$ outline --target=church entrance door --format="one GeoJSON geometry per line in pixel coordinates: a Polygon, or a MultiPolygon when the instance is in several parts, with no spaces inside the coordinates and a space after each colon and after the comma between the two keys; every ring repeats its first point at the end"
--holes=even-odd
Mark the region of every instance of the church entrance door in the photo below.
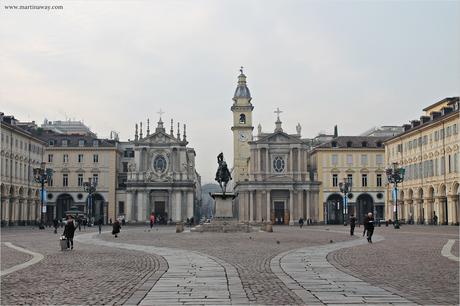
{"type": "Polygon", "coordinates": [[[163,201],[155,201],[154,204],[154,210],[155,216],[157,219],[159,223],[163,223],[166,219],[165,210],[165,202],[163,201]]]}
{"type": "Polygon", "coordinates": [[[285,212],[285,205],[284,201],[274,201],[275,219],[275,224],[284,224],[285,212]]]}

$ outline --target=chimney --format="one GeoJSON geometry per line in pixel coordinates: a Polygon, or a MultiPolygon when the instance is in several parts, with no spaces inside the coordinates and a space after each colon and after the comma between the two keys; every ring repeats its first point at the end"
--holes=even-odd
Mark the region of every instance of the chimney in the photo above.
{"type": "Polygon", "coordinates": [[[412,126],[409,124],[405,124],[403,125],[404,131],[405,132],[411,129],[412,126]]]}
{"type": "Polygon", "coordinates": [[[411,123],[412,128],[414,128],[420,125],[420,121],[418,120],[412,120],[411,123]]]}
{"type": "Polygon", "coordinates": [[[432,112],[431,113],[431,120],[433,120],[441,116],[441,113],[439,112],[434,112],[436,111],[432,112]]]}
{"type": "Polygon", "coordinates": [[[428,116],[421,116],[420,118],[421,124],[425,124],[425,123],[430,121],[430,117],[428,116]]]}

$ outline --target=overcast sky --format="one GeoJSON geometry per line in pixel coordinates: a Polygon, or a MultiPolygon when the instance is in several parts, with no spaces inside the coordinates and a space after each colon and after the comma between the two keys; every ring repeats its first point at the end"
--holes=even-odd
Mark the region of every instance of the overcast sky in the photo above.
{"type": "MultiPolygon", "coordinates": [[[[2,0],[0,10],[0,111],[25,121],[81,119],[101,137],[108,137],[111,130],[118,131],[122,140],[133,139],[135,123],[150,118],[152,130],[156,124],[160,107],[164,112],[163,119],[187,124],[187,138],[197,154],[197,169],[205,182],[211,181],[215,172],[217,155],[221,150],[232,165],[232,116],[230,109],[240,66],[244,66],[253,99],[255,128],[260,122],[264,131],[273,131],[276,115],[272,112],[278,107],[283,111],[281,118],[285,132],[295,133],[295,126],[300,122],[303,137],[314,137],[321,131],[331,132],[337,123],[340,135],[356,135],[376,125],[401,125],[422,115],[423,108],[448,96],[458,96],[460,92],[460,1],[405,2],[298,1],[54,1],[47,4],[64,6],[64,10],[6,10],[3,6],[22,2],[2,0]]],[[[28,1],[23,4],[44,5],[47,1],[28,1]]]]}

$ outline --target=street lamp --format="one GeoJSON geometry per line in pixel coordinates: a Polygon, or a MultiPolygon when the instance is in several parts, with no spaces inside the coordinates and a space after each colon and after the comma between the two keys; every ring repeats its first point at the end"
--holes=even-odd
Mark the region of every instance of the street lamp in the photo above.
{"type": "Polygon", "coordinates": [[[351,192],[352,186],[350,182],[349,182],[347,178],[344,178],[343,183],[341,181],[339,184],[340,191],[343,193],[343,213],[344,225],[346,225],[346,222],[345,217],[347,216],[348,212],[348,201],[347,194],[351,192]]]}
{"type": "Polygon", "coordinates": [[[93,209],[93,196],[96,191],[97,183],[97,181],[90,178],[88,178],[88,182],[84,182],[83,185],[84,190],[88,193],[87,210],[88,214],[90,218],[90,224],[91,224],[93,217],[92,213],[93,209]]]}
{"type": "Polygon", "coordinates": [[[397,184],[403,182],[405,173],[405,169],[401,167],[398,167],[398,163],[393,163],[392,166],[387,168],[386,171],[388,182],[394,184],[393,192],[394,196],[395,204],[395,217],[394,226],[395,230],[400,228],[398,217],[398,211],[397,192],[398,194],[397,184]]]}
{"type": "Polygon", "coordinates": [[[52,177],[53,171],[51,168],[46,168],[46,163],[42,162],[40,168],[34,168],[33,171],[34,178],[36,182],[41,184],[41,192],[40,196],[41,200],[40,219],[39,229],[44,229],[43,211],[44,201],[44,187],[45,183],[49,183],[52,177]]]}

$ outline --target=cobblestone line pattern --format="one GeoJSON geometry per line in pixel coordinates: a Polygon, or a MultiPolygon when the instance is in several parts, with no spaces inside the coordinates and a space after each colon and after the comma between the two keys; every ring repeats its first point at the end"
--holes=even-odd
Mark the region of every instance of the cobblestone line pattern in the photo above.
{"type": "MultiPolygon", "coordinates": [[[[271,269],[270,264],[272,257],[287,250],[297,249],[301,246],[311,246],[329,243],[331,239],[335,241],[347,240],[352,239],[341,231],[339,236],[335,232],[323,230],[311,232],[313,227],[298,228],[281,226],[274,226],[274,233],[259,232],[247,233],[186,233],[176,234],[173,229],[166,227],[157,227],[151,231],[139,228],[122,232],[118,240],[129,243],[144,244],[173,248],[178,247],[182,249],[191,250],[222,260],[236,269],[250,304],[263,305],[297,305],[303,303],[301,299],[285,285],[271,269]]],[[[113,241],[113,237],[109,235],[103,235],[102,239],[113,241]]]]}
{"type": "Polygon", "coordinates": [[[157,256],[126,250],[118,250],[115,254],[112,248],[88,246],[76,243],[73,251],[59,251],[57,236],[51,233],[41,232],[37,234],[33,232],[27,237],[18,239],[29,239],[30,243],[20,243],[21,246],[44,254],[45,258],[36,264],[5,276],[1,280],[1,305],[85,305],[122,304],[128,297],[132,296],[138,285],[161,267],[157,256]],[[29,236],[41,238],[35,240],[29,236]]]}
{"type": "Polygon", "coordinates": [[[1,271],[4,271],[12,267],[26,262],[32,259],[32,255],[25,253],[19,251],[11,248],[5,245],[5,241],[1,243],[1,261],[0,266],[1,271]]]}
{"type": "MultiPolygon", "coordinates": [[[[459,263],[442,256],[441,250],[448,240],[458,236],[458,228],[445,228],[443,233],[432,234],[430,227],[405,226],[400,232],[390,228],[380,229],[385,237],[384,242],[373,244],[370,248],[364,245],[335,251],[328,255],[329,262],[339,269],[349,274],[364,280],[369,283],[386,289],[422,305],[459,305],[459,263]]],[[[454,253],[458,243],[457,237],[453,249],[454,253]]]]}
{"type": "MultiPolygon", "coordinates": [[[[210,257],[196,252],[153,246],[144,244],[140,245],[136,244],[119,242],[114,242],[95,239],[95,235],[85,235],[79,237],[79,241],[93,244],[152,253],[162,256],[168,263],[169,268],[164,273],[158,281],[154,282],[144,296],[138,295],[141,299],[139,305],[192,304],[217,304],[221,305],[242,304],[249,304],[247,298],[244,292],[240,281],[235,269],[231,269],[229,264],[223,265],[221,260],[217,261],[210,257]]],[[[128,300],[127,305],[135,300],[128,300]]]]}
{"type": "MultiPolygon", "coordinates": [[[[282,253],[274,257],[271,263],[272,270],[276,272],[289,289],[294,291],[302,300],[306,305],[353,304],[399,304],[410,305],[414,303],[388,291],[365,282],[357,278],[338,270],[327,261],[327,254],[333,251],[344,248],[352,247],[363,244],[368,244],[365,239],[357,239],[355,240],[314,247],[308,247],[282,253]]],[[[382,236],[374,236],[374,242],[383,240],[382,236]]]]}

